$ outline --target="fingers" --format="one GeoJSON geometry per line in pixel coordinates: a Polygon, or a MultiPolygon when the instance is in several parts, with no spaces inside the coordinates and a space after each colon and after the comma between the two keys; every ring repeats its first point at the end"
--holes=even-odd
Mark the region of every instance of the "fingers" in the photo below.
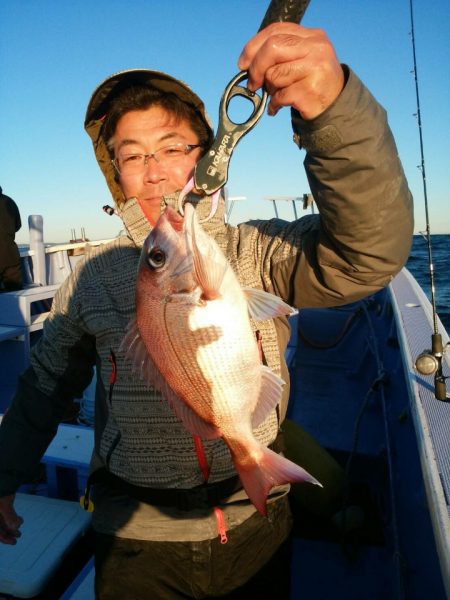
{"type": "Polygon", "coordinates": [[[312,60],[307,59],[303,61],[289,63],[289,72],[286,67],[278,72],[275,67],[273,74],[270,69],[267,74],[267,79],[271,97],[267,110],[270,115],[276,114],[281,107],[290,106],[297,109],[305,120],[314,118],[326,110],[334,101],[340,93],[344,85],[344,75],[340,64],[325,62],[318,63],[313,57],[312,60]]]}
{"type": "Polygon", "coordinates": [[[21,535],[20,528],[23,523],[22,517],[18,516],[13,507],[13,496],[7,496],[9,497],[0,498],[0,542],[11,545],[16,544],[17,540],[21,535]]]}
{"type": "Polygon", "coordinates": [[[249,41],[244,48],[238,61],[239,69],[249,71],[248,87],[254,91],[264,85],[264,76],[268,69],[274,65],[287,62],[296,58],[302,58],[310,51],[311,39],[317,30],[307,29],[292,23],[275,23],[260,32],[249,41]]]}
{"type": "Polygon", "coordinates": [[[302,33],[306,36],[312,30],[293,23],[274,23],[260,31],[253,37],[249,40],[242,51],[238,61],[239,68],[243,70],[247,70],[255,55],[268,38],[279,33],[284,34],[289,34],[298,35],[302,33]]]}
{"type": "Polygon", "coordinates": [[[282,106],[291,106],[297,109],[305,119],[313,118],[325,110],[338,96],[344,85],[344,75],[332,45],[324,32],[319,29],[308,29],[292,23],[275,23],[260,32],[247,43],[239,59],[238,67],[248,71],[248,88],[253,91],[263,86],[271,97],[267,112],[273,116],[282,106]]]}

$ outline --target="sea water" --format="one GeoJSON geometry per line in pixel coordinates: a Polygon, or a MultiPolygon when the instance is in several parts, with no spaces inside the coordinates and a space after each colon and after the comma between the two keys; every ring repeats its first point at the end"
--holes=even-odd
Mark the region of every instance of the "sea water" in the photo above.
{"type": "MultiPolygon", "coordinates": [[[[432,260],[434,268],[435,290],[435,297],[437,313],[448,333],[450,333],[450,234],[431,235],[431,242],[432,260]]],[[[406,266],[418,282],[431,301],[431,290],[429,268],[428,246],[424,237],[420,235],[416,235],[413,239],[412,249],[406,266]]]]}

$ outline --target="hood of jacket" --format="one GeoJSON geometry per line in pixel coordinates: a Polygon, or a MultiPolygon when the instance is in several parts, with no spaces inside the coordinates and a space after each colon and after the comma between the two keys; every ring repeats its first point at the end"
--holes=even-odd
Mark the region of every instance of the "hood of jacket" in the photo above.
{"type": "MultiPolygon", "coordinates": [[[[145,85],[159,90],[176,94],[182,101],[191,105],[204,123],[212,143],[213,137],[213,130],[202,100],[183,82],[161,72],[144,69],[135,69],[120,72],[109,77],[98,86],[93,93],[87,108],[84,126],[92,142],[96,159],[105,178],[117,210],[129,235],[138,246],[142,245],[150,230],[151,226],[140,207],[136,198],[125,199],[110,158],[110,154],[102,137],[102,127],[112,101],[128,87],[136,85],[145,85]]],[[[196,206],[200,219],[204,220],[210,213],[211,201],[209,197],[202,197],[189,193],[186,199],[196,206]]],[[[221,196],[216,214],[203,226],[210,234],[215,229],[224,225],[225,202],[221,196]]],[[[167,204],[177,209],[179,192],[163,197],[161,204],[161,212],[167,204]]]]}

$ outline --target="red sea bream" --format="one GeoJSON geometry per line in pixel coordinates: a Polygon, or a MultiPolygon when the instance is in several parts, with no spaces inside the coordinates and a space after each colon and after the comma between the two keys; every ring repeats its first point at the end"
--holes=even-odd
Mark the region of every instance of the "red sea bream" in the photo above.
{"type": "Polygon", "coordinates": [[[205,439],[223,438],[229,449],[236,469],[245,490],[253,504],[262,514],[266,514],[266,499],[271,487],[284,483],[304,481],[318,483],[312,476],[300,467],[260,444],[251,431],[279,404],[284,381],[268,367],[261,364],[249,317],[261,320],[296,312],[278,297],[256,289],[242,288],[226,258],[216,243],[199,224],[193,206],[187,203],[184,217],[168,206],[144,243],[138,273],[136,295],[136,320],[131,323],[122,345],[142,377],[161,391],[189,432],[205,439]]]}

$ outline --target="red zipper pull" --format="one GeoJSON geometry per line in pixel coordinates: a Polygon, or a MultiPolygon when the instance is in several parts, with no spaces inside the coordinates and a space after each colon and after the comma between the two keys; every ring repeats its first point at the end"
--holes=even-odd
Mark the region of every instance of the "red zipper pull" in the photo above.
{"type": "Polygon", "coordinates": [[[226,527],[225,518],[222,510],[218,507],[214,507],[214,512],[216,517],[217,525],[217,529],[221,544],[226,544],[228,540],[226,534],[227,530],[226,527]]]}

